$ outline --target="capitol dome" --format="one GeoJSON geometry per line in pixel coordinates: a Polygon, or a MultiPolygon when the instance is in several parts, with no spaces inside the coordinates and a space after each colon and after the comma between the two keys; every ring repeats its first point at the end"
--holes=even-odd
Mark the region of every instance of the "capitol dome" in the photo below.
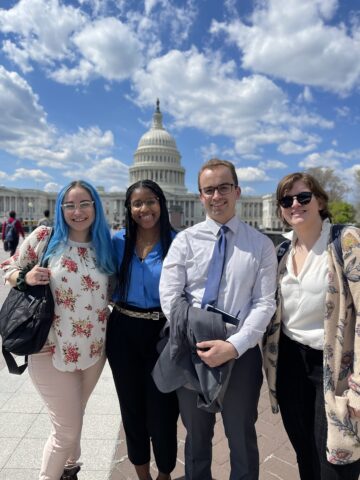
{"type": "Polygon", "coordinates": [[[175,140],[164,128],[162,122],[162,115],[159,105],[159,100],[157,100],[156,109],[153,115],[152,125],[149,131],[144,134],[141,138],[134,156],[134,164],[130,169],[130,183],[146,179],[152,180],[159,184],[164,191],[181,194],[186,192],[184,180],[185,174],[185,170],[181,165],[181,156],[177,148],[175,140]]]}
{"type": "Polygon", "coordinates": [[[152,129],[145,133],[141,138],[138,145],[138,149],[143,147],[152,146],[166,146],[176,150],[177,151],[176,143],[174,139],[166,130],[162,129],[152,129]]]}

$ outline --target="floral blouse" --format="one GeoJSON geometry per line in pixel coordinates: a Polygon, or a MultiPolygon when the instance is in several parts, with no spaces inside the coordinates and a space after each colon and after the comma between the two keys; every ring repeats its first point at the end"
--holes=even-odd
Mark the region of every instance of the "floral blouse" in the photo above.
{"type": "MultiPolygon", "coordinates": [[[[109,276],[97,270],[95,253],[90,243],[79,243],[69,240],[59,254],[51,257],[48,266],[51,272],[50,279],[50,286],[54,299],[55,307],[53,323],[46,343],[43,349],[51,351],[53,363],[58,370],[67,371],[84,370],[95,364],[103,354],[104,350],[106,326],[109,313],[109,276]]],[[[51,230],[47,227],[41,226],[32,232],[21,245],[18,253],[1,264],[0,268],[5,272],[5,280],[16,270],[35,265],[42,253],[51,230]]]]}

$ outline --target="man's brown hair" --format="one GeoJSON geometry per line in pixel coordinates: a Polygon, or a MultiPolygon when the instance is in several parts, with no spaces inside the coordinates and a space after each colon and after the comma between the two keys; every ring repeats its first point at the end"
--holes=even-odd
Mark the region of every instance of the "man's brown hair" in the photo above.
{"type": "Polygon", "coordinates": [[[217,158],[212,158],[204,163],[201,167],[201,168],[198,174],[198,187],[200,192],[200,177],[202,173],[205,169],[210,169],[210,170],[214,169],[219,166],[224,166],[228,168],[230,170],[234,183],[235,186],[238,186],[238,179],[235,168],[234,164],[228,161],[219,159],[217,158]]]}

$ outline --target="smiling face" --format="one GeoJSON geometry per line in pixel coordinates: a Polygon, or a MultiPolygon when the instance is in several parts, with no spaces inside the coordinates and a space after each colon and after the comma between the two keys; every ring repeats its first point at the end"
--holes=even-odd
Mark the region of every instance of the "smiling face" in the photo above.
{"type": "Polygon", "coordinates": [[[161,228],[159,223],[161,211],[159,201],[154,192],[147,188],[138,188],[133,191],[130,198],[131,217],[137,225],[138,229],[148,230],[161,228]]]}
{"type": "Polygon", "coordinates": [[[69,239],[80,242],[86,242],[91,240],[90,230],[95,218],[95,209],[93,204],[87,205],[86,208],[79,208],[80,202],[92,202],[92,198],[89,192],[85,189],[79,186],[76,186],[69,190],[64,197],[62,204],[74,204],[77,208],[69,210],[63,207],[64,220],[69,227],[69,239]]]}
{"type": "Polygon", "coordinates": [[[230,220],[236,214],[236,202],[240,197],[241,192],[240,187],[234,185],[234,181],[230,168],[220,165],[213,168],[207,168],[202,171],[199,178],[200,194],[200,199],[205,209],[208,216],[219,223],[224,224],[230,220]],[[217,187],[224,184],[228,184],[232,185],[230,193],[222,194],[216,189],[213,195],[206,195],[203,191],[210,187],[217,187]]]}
{"type": "MultiPolygon", "coordinates": [[[[305,205],[301,205],[296,198],[294,199],[291,207],[287,208],[280,207],[281,209],[281,214],[285,221],[295,230],[310,229],[322,222],[322,219],[320,215],[320,210],[323,208],[322,201],[313,194],[309,203],[305,205]]],[[[308,186],[301,180],[295,182],[290,190],[285,192],[285,195],[293,196],[303,192],[311,192],[308,186]]]]}

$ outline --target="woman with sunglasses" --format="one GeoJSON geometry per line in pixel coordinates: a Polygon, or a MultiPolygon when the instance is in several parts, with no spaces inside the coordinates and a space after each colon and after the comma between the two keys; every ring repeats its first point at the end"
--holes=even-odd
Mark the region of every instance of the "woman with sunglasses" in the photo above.
{"type": "Polygon", "coordinates": [[[269,386],[270,398],[274,414],[280,410],[285,428],[296,453],[301,480],[358,480],[360,472],[360,278],[358,270],[360,258],[360,230],[354,227],[344,227],[341,233],[341,243],[344,265],[338,259],[333,241],[328,204],[328,196],[317,180],[307,173],[293,173],[283,178],[279,183],[276,194],[278,215],[286,226],[292,228],[290,247],[282,257],[279,252],[277,309],[264,339],[264,362],[269,386]]]}
{"type": "Polygon", "coordinates": [[[167,321],[161,310],[159,295],[159,283],[163,260],[175,235],[175,231],[170,224],[164,193],[156,183],[150,180],[143,180],[135,183],[127,189],[125,201],[125,228],[113,236],[113,244],[118,265],[118,287],[114,296],[114,306],[109,322],[106,346],[107,357],[112,370],[120,405],[123,424],[125,432],[129,460],[134,466],[139,480],[150,480],[150,439],[152,444],[156,465],[158,469],[158,480],[168,480],[176,464],[178,403],[175,392],[164,394],[157,389],[151,375],[152,370],[159,356],[157,346],[167,321]]]}
{"type": "Polygon", "coordinates": [[[77,462],[80,456],[80,441],[84,411],[89,397],[99,378],[105,362],[105,332],[109,309],[110,276],[115,272],[115,265],[112,257],[111,238],[99,195],[94,187],[82,180],[70,183],[61,190],[56,200],[54,228],[45,255],[49,267],[40,267],[37,263],[45,247],[52,229],[46,226],[40,226],[27,237],[20,247],[19,253],[0,266],[6,272],[5,278],[14,287],[24,290],[30,285],[50,285],[55,305],[54,317],[47,341],[41,352],[29,357],[29,374],[48,411],[52,426],[51,433],[44,448],[39,480],[76,480],[80,468],[77,462]]]}

